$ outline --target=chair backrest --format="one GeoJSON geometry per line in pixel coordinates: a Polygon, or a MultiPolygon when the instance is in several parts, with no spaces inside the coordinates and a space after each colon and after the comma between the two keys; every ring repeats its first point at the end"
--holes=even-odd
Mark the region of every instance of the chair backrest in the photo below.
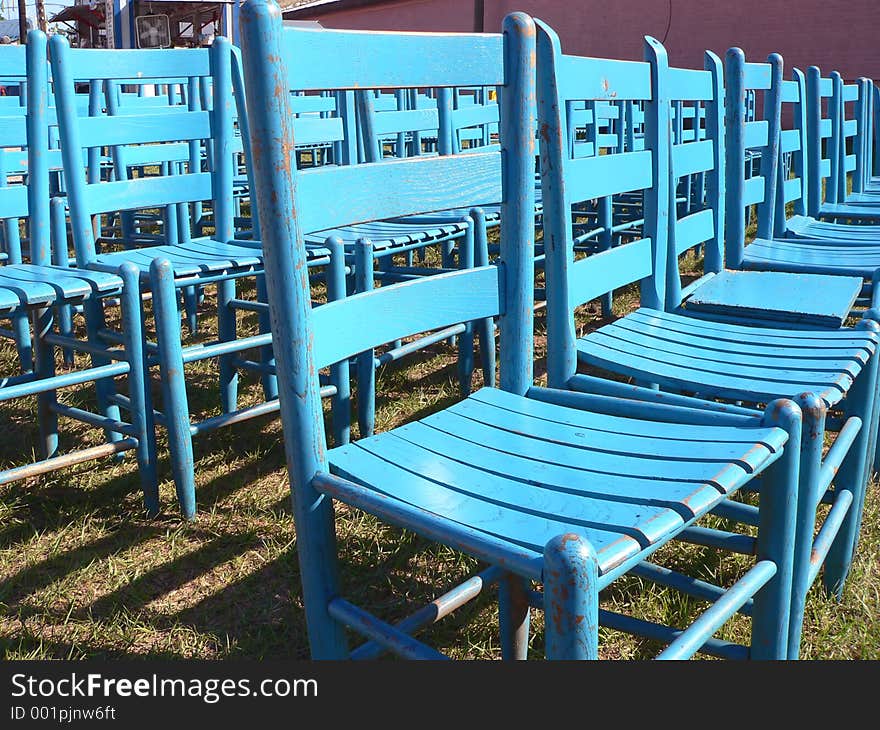
{"type": "Polygon", "coordinates": [[[576,370],[574,307],[633,282],[641,282],[642,305],[662,310],[664,306],[668,230],[665,219],[668,208],[670,103],[666,86],[668,63],[664,47],[655,39],[645,38],[646,63],[564,56],[556,33],[544,24],[538,22],[537,39],[538,76],[537,87],[541,179],[544,209],[543,216],[547,309],[548,384],[552,387],[564,386],[576,370]],[[611,196],[643,190],[644,221],[641,238],[578,260],[574,259],[572,205],[581,201],[611,196]],[[578,102],[636,101],[644,104],[644,149],[619,152],[613,134],[608,147],[597,146],[590,155],[572,156],[565,113],[578,102]]]}
{"type": "Polygon", "coordinates": [[[233,182],[234,108],[231,73],[231,45],[226,38],[216,37],[210,49],[115,50],[99,49],[71,49],[65,37],[54,35],[50,42],[50,54],[71,223],[78,264],[90,264],[96,256],[91,216],[103,213],[165,206],[176,203],[212,201],[216,239],[225,241],[233,238],[234,226],[232,188],[233,182]],[[76,105],[76,82],[90,83],[137,79],[146,83],[170,78],[186,78],[193,89],[210,78],[213,100],[208,111],[197,95],[189,92],[187,107],[158,114],[148,108],[139,113],[123,116],[78,116],[76,105]],[[84,152],[105,146],[118,147],[187,142],[194,148],[204,143],[213,152],[211,169],[203,171],[199,165],[183,174],[101,182],[87,179],[81,162],[84,152]]]}
{"type": "Polygon", "coordinates": [[[807,214],[816,217],[825,199],[830,203],[838,203],[838,189],[835,182],[839,176],[840,158],[840,131],[839,100],[836,95],[841,90],[836,88],[832,77],[822,77],[819,67],[810,66],[806,74],[806,133],[807,155],[806,168],[807,190],[807,214]],[[827,181],[825,185],[824,200],[823,199],[823,181],[827,181]]]}
{"type": "Polygon", "coordinates": [[[837,169],[838,175],[834,181],[836,201],[843,203],[848,195],[848,186],[851,181],[852,193],[863,193],[867,177],[866,168],[870,153],[868,143],[871,138],[869,109],[872,90],[870,79],[860,78],[853,83],[845,83],[840,73],[835,71],[831,75],[835,88],[834,96],[837,101],[836,113],[840,121],[840,143],[838,151],[839,159],[837,169]]]}
{"type": "Polygon", "coordinates": [[[250,0],[242,9],[243,56],[257,203],[261,221],[267,287],[273,322],[273,347],[278,366],[281,409],[292,485],[300,511],[316,497],[309,484],[316,473],[326,468],[324,431],[318,384],[318,369],[385,342],[449,324],[501,314],[502,387],[522,394],[532,385],[534,143],[531,103],[534,73],[532,20],[515,15],[505,21],[505,35],[389,33],[317,30],[283,27],[279,6],[263,0],[250,0]],[[293,159],[295,144],[289,90],[403,89],[504,86],[503,150],[387,160],[379,163],[296,169],[293,159]],[[408,281],[311,308],[303,234],[342,225],[493,202],[503,200],[502,263],[408,281]],[[517,188],[511,181],[528,181],[517,188]],[[507,63],[501,62],[507,45],[507,63]]]}
{"type": "MultiPolygon", "coordinates": [[[[752,207],[757,206],[757,237],[772,238],[779,171],[779,157],[784,153],[795,157],[794,169],[799,178],[803,176],[804,145],[800,131],[791,130],[780,136],[781,103],[783,98],[794,105],[793,117],[796,130],[802,127],[802,83],[782,81],[782,57],[773,53],[765,63],[747,62],[741,48],[730,48],[725,56],[725,193],[726,197],[724,250],[726,267],[733,269],[742,269],[746,234],[752,207]]],[[[797,184],[788,185],[786,198],[803,200],[804,191],[797,191],[797,184]]]]}
{"type": "Polygon", "coordinates": [[[2,179],[0,183],[0,219],[12,222],[5,230],[7,263],[21,263],[22,255],[18,233],[18,221],[27,219],[30,243],[29,259],[32,264],[45,265],[51,263],[49,227],[49,188],[48,143],[49,127],[47,121],[48,95],[48,67],[46,61],[46,35],[39,31],[30,31],[25,46],[0,46],[0,74],[10,77],[26,69],[26,115],[17,112],[8,116],[0,116],[0,140],[4,149],[0,150],[2,179]],[[26,160],[24,165],[27,173],[19,183],[10,184],[6,174],[22,166],[21,156],[26,160]]]}
{"type": "MultiPolygon", "coordinates": [[[[721,270],[724,262],[725,198],[725,168],[724,81],[722,60],[708,50],[704,57],[704,70],[668,68],[667,94],[672,110],[669,216],[669,231],[665,299],[667,311],[676,309],[684,298],[707,277],[721,270]],[[683,290],[679,268],[679,256],[699,245],[704,245],[704,275],[683,290]],[[700,184],[705,186],[705,196],[690,196],[685,206],[678,206],[675,193],[681,181],[699,177],[700,184]]],[[[739,167],[743,168],[744,160],[739,159],[739,167]]]]}

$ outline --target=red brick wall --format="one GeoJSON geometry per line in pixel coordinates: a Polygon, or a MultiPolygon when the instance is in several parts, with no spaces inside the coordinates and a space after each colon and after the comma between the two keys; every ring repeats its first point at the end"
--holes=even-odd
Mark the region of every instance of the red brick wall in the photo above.
{"type": "MultiPolygon", "coordinates": [[[[559,33],[566,53],[633,59],[641,59],[642,35],[649,34],[664,40],[673,65],[701,67],[703,50],[710,49],[722,56],[728,47],[737,45],[743,48],[749,60],[764,60],[770,52],[782,53],[789,78],[791,66],[819,65],[825,75],[836,68],[849,80],[863,75],[880,80],[880,0],[739,0],[723,6],[703,0],[649,0],[642,2],[611,0],[484,0],[483,26],[487,32],[498,32],[505,14],[520,9],[546,21],[559,33]]],[[[333,12],[331,4],[297,17],[318,19],[327,27],[369,29],[467,31],[475,29],[475,0],[395,0],[361,8],[333,12]]]]}

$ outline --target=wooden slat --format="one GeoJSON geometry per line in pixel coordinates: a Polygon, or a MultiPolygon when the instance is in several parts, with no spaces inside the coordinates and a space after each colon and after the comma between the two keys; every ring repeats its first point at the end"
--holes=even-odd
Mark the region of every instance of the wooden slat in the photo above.
{"type": "Polygon", "coordinates": [[[314,344],[317,366],[321,368],[382,344],[449,325],[494,316],[500,313],[499,296],[499,271],[496,265],[425,277],[381,288],[316,307],[313,311],[314,344]]]}
{"type": "Polygon", "coordinates": [[[24,147],[27,143],[26,120],[25,115],[17,116],[6,116],[0,117],[0,145],[7,147],[23,145],[24,147]]]}
{"type": "Polygon", "coordinates": [[[743,64],[744,76],[744,87],[747,89],[766,90],[770,89],[771,83],[771,66],[767,63],[761,63],[747,62],[743,64]]]}
{"type": "Polygon", "coordinates": [[[605,100],[649,100],[651,96],[650,67],[648,63],[569,56],[563,55],[557,62],[557,81],[563,99],[605,100]]]}
{"type": "Polygon", "coordinates": [[[154,115],[82,117],[79,119],[81,145],[85,148],[120,145],[207,139],[211,137],[210,113],[205,111],[177,111],[154,115]]]}
{"type": "Polygon", "coordinates": [[[13,185],[9,186],[0,186],[0,219],[25,217],[28,215],[28,207],[27,188],[23,185],[13,185]]]}
{"type": "Polygon", "coordinates": [[[765,120],[745,122],[744,131],[744,139],[746,149],[751,149],[768,145],[769,123],[765,120]]]}
{"type": "Polygon", "coordinates": [[[799,131],[794,129],[792,130],[783,130],[780,134],[780,141],[782,154],[801,150],[800,140],[801,142],[801,135],[799,131]]]}
{"type": "Polygon", "coordinates": [[[796,103],[800,101],[800,90],[797,82],[792,80],[783,80],[781,89],[782,103],[796,103]]]}
{"type": "Polygon", "coordinates": [[[757,176],[749,179],[744,182],[743,191],[743,205],[746,206],[762,202],[765,194],[765,179],[761,176],[757,176]]]}
{"type": "Polygon", "coordinates": [[[603,294],[649,276],[652,270],[651,249],[651,239],[641,239],[637,241],[619,246],[574,262],[569,268],[569,305],[572,309],[603,294]]]}
{"type": "Polygon", "coordinates": [[[501,34],[402,33],[336,30],[332,33],[317,30],[287,27],[283,32],[282,49],[290,88],[294,90],[410,88],[436,86],[437,79],[444,79],[444,86],[497,86],[503,84],[503,44],[501,34]],[[430,38],[432,54],[425,54],[425,41],[430,38]]]}
{"type": "Polygon", "coordinates": [[[678,177],[682,177],[714,169],[714,143],[710,140],[674,145],[672,151],[673,173],[678,177]]]}
{"type": "Polygon", "coordinates": [[[301,206],[301,224],[307,233],[365,221],[387,219],[460,207],[495,204],[502,199],[501,182],[501,156],[497,151],[464,155],[440,157],[416,157],[348,167],[330,166],[301,171],[297,177],[301,206]]]}
{"type": "Polygon", "coordinates": [[[675,236],[675,244],[676,256],[698,244],[712,239],[714,235],[714,215],[712,209],[705,209],[684,217],[676,221],[675,236]]]}
{"type": "Polygon", "coordinates": [[[136,79],[141,83],[151,83],[153,79],[188,77],[210,76],[210,69],[208,49],[145,49],[114,51],[111,62],[106,49],[70,49],[73,80],[81,81],[128,78],[136,79]]]}
{"type": "Polygon", "coordinates": [[[616,154],[610,154],[572,160],[567,163],[566,182],[570,201],[576,202],[648,188],[653,185],[652,164],[652,154],[649,150],[616,154]]]}
{"type": "Polygon", "coordinates": [[[802,196],[802,184],[800,178],[792,178],[784,181],[783,186],[784,199],[786,203],[789,202],[800,199],[802,196]]]}
{"type": "Polygon", "coordinates": [[[196,173],[194,174],[174,175],[151,178],[141,178],[122,181],[104,182],[86,187],[86,209],[93,213],[164,206],[176,202],[192,202],[212,199],[211,173],[196,173]]]}
{"type": "Polygon", "coordinates": [[[189,160],[189,144],[181,142],[169,144],[149,144],[125,147],[122,153],[122,158],[127,166],[156,164],[160,162],[184,162],[189,160]]]}
{"type": "Polygon", "coordinates": [[[710,72],[702,70],[670,68],[668,76],[668,95],[671,99],[686,101],[707,101],[713,98],[713,86],[710,72]]]}
{"type": "Polygon", "coordinates": [[[319,144],[329,142],[344,140],[344,130],[343,119],[336,117],[329,118],[309,117],[297,117],[293,122],[295,144],[298,146],[319,144]]]}
{"type": "Polygon", "coordinates": [[[336,109],[336,99],[331,96],[322,96],[313,94],[307,95],[300,95],[292,94],[290,100],[291,111],[296,114],[302,114],[326,112],[334,112],[336,109]]]}
{"type": "Polygon", "coordinates": [[[450,114],[453,128],[460,128],[481,125],[490,124],[499,122],[500,116],[498,104],[490,104],[488,105],[474,105],[457,109],[450,114]]]}
{"type": "Polygon", "coordinates": [[[434,109],[423,109],[419,110],[390,111],[374,114],[374,128],[377,135],[395,134],[401,132],[426,131],[436,131],[438,127],[438,112],[434,109]]]}

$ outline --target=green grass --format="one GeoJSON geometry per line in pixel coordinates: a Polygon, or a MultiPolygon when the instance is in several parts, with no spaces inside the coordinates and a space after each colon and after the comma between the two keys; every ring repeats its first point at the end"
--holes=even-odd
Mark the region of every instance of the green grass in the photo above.
{"type": "MultiPolygon", "coordinates": [[[[160,443],[161,498],[164,509],[157,519],[145,519],[133,457],[116,464],[107,460],[0,487],[0,653],[5,658],[93,658],[138,657],[195,658],[306,658],[308,651],[280,425],[278,419],[263,419],[197,439],[195,447],[199,516],[188,525],[179,518],[164,441],[160,443]]],[[[388,526],[354,509],[338,508],[337,531],[345,597],[390,621],[401,617],[481,567],[473,559],[388,526]]],[[[876,483],[869,491],[860,551],[840,605],[813,589],[807,609],[802,656],[818,659],[880,658],[880,615],[877,610],[880,587],[880,500],[876,483]]],[[[378,429],[383,430],[444,407],[458,398],[454,349],[444,343],[378,373],[378,429]]],[[[489,592],[421,635],[454,658],[496,658],[500,654],[493,592],[489,592]]],[[[603,606],[649,619],[685,626],[706,605],[634,578],[624,578],[602,595],[603,606]]],[[[732,581],[750,561],[676,543],[657,553],[658,561],[709,580],[732,581]]],[[[22,462],[21,450],[38,448],[31,401],[5,405],[0,416],[0,461],[5,465],[22,462]]],[[[215,361],[187,368],[194,408],[207,416],[217,412],[215,361]]],[[[603,628],[600,654],[608,658],[645,658],[658,650],[655,644],[603,628]]],[[[101,433],[63,420],[63,446],[100,444],[101,433]]],[[[747,642],[750,622],[738,616],[718,635],[747,642]]],[[[587,330],[602,321],[593,303],[579,310],[578,327],[587,330]]],[[[533,611],[532,654],[540,656],[543,650],[541,613],[533,611]]],[[[615,310],[619,315],[635,305],[638,296],[632,287],[616,296],[615,310]]],[[[243,381],[242,403],[258,402],[261,393],[254,376],[243,381]]],[[[536,324],[538,377],[544,361],[544,321],[539,313],[536,324]]],[[[5,344],[0,352],[4,373],[15,367],[14,352],[5,344]]],[[[65,393],[65,401],[90,403],[90,390],[65,393]]],[[[206,302],[201,323],[211,325],[211,300],[206,302]]],[[[253,326],[252,316],[242,317],[242,332],[253,326]]],[[[158,372],[151,377],[158,400],[158,372]]]]}

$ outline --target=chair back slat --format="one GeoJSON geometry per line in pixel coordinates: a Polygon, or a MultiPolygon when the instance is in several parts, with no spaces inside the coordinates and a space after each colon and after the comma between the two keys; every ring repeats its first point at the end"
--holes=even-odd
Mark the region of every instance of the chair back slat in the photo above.
{"type": "Polygon", "coordinates": [[[316,332],[334,332],[345,336],[327,337],[315,337],[317,367],[323,368],[369,349],[378,344],[440,328],[449,323],[496,316],[501,312],[499,296],[499,271],[496,265],[432,276],[391,287],[385,287],[332,302],[315,309],[313,322],[316,332]],[[425,301],[434,301],[437,306],[425,307],[425,301]],[[402,319],[398,314],[401,310],[409,313],[402,319]],[[363,322],[370,322],[370,327],[363,327],[363,322]]]}
{"type": "Polygon", "coordinates": [[[502,83],[502,39],[500,35],[488,34],[400,33],[361,31],[335,31],[331,33],[320,30],[287,28],[285,32],[301,33],[294,50],[291,44],[285,44],[283,61],[288,71],[288,88],[299,90],[428,88],[437,86],[436,79],[443,79],[443,87],[478,85],[494,86],[502,83]],[[351,62],[351,48],[357,48],[361,58],[369,58],[371,63],[351,62]],[[315,58],[329,59],[323,66],[313,62],[315,58]],[[426,54],[424,49],[429,44],[437,53],[426,54]]]}
{"type": "Polygon", "coordinates": [[[88,187],[86,194],[86,209],[96,212],[111,210],[131,210],[166,206],[169,199],[178,200],[203,200],[212,198],[212,177],[210,173],[194,173],[178,175],[136,178],[106,182],[88,187]]]}
{"type": "Polygon", "coordinates": [[[79,80],[111,80],[130,81],[140,83],[160,82],[164,79],[180,79],[184,76],[210,76],[209,49],[171,49],[128,49],[121,52],[112,52],[112,59],[108,57],[108,49],[77,49],[74,73],[79,80]]]}
{"type": "Polygon", "coordinates": [[[78,120],[80,129],[79,137],[82,147],[87,148],[107,146],[130,145],[196,140],[210,138],[211,132],[210,112],[205,111],[168,111],[155,115],[83,117],[78,120]]]}
{"type": "Polygon", "coordinates": [[[299,179],[299,189],[302,209],[300,223],[307,232],[329,229],[348,224],[399,217],[454,208],[493,204],[502,199],[501,178],[501,159],[498,151],[443,157],[421,158],[417,157],[351,166],[326,166],[303,172],[299,179]],[[455,186],[442,184],[442,180],[456,180],[455,186]]]}

